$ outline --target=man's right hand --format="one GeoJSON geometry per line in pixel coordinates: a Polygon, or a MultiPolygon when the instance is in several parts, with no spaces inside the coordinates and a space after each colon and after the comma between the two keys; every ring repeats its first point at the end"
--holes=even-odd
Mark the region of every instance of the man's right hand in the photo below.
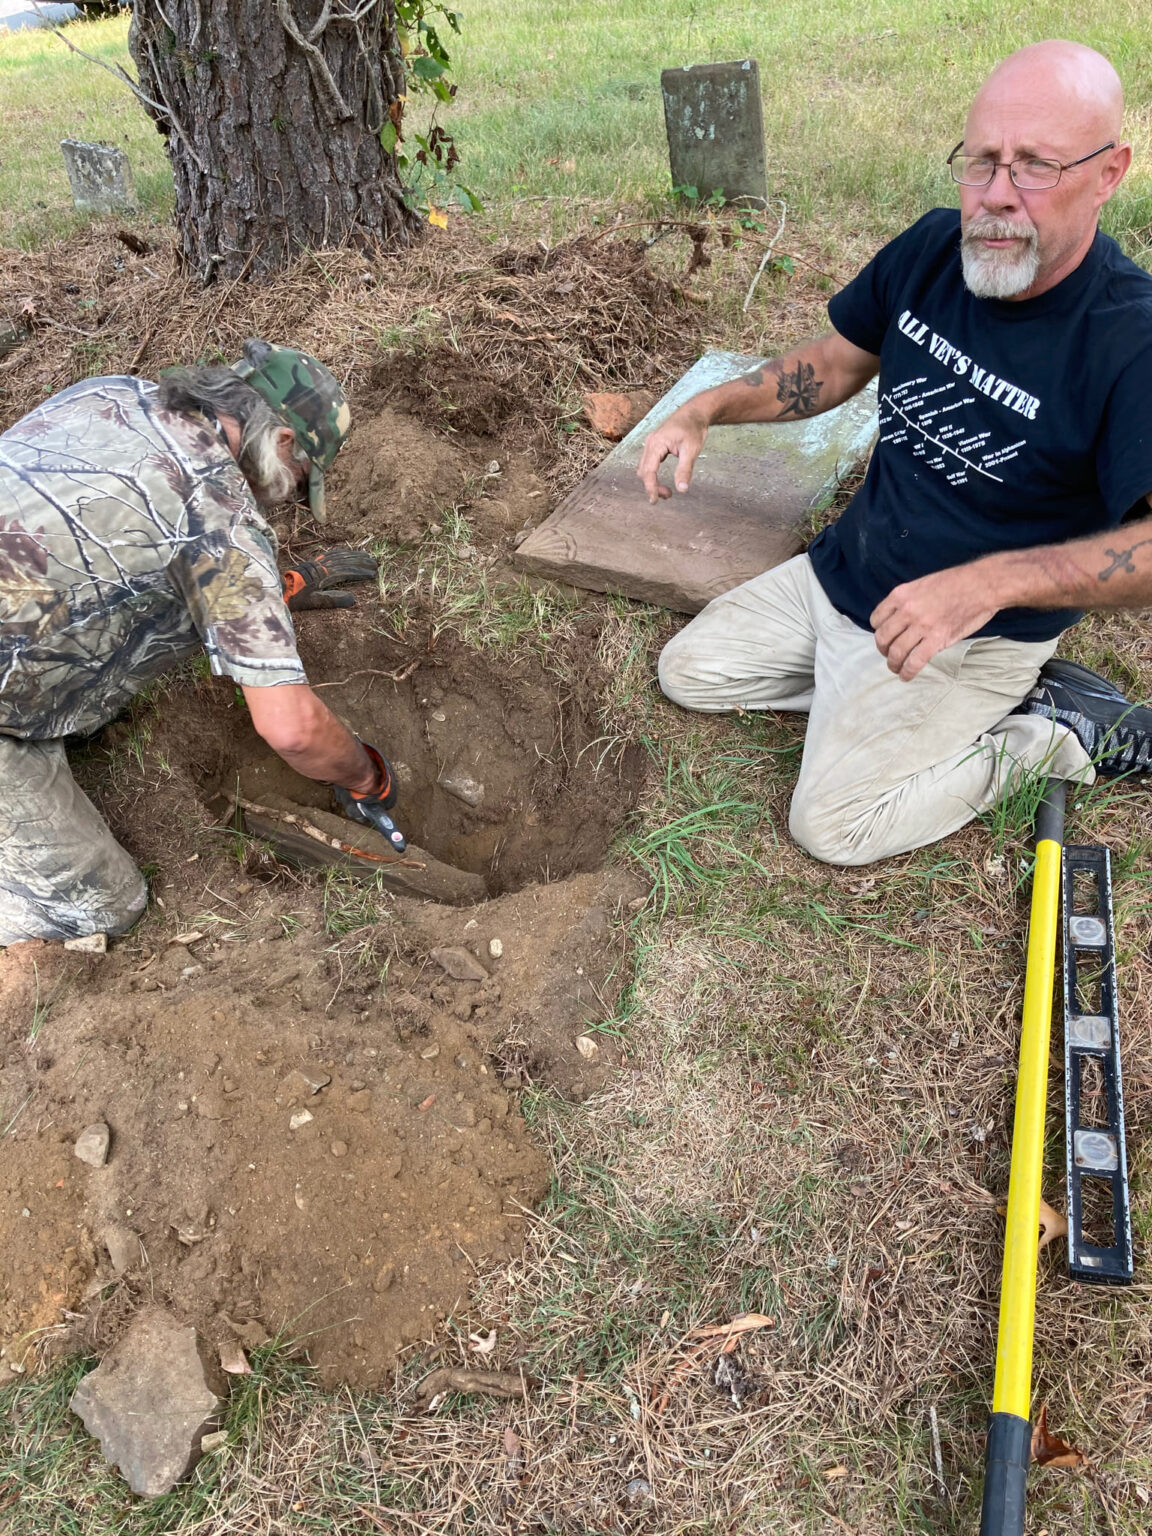
{"type": "Polygon", "coordinates": [[[678,462],[674,475],[675,489],[682,494],[688,490],[695,462],[707,436],[708,420],[689,403],[678,409],[646,438],[636,474],[642,481],[650,503],[655,505],[657,500],[670,498],[673,490],[659,481],[658,472],[661,464],[667,456],[677,457],[678,462]]]}
{"type": "Polygon", "coordinates": [[[372,786],[364,792],[356,792],[333,784],[333,793],[344,815],[351,820],[365,823],[380,832],[395,849],[402,852],[406,847],[406,840],[388,813],[396,803],[398,793],[391,768],[387,760],[373,747],[364,742],[360,743],[376,771],[372,786]]]}

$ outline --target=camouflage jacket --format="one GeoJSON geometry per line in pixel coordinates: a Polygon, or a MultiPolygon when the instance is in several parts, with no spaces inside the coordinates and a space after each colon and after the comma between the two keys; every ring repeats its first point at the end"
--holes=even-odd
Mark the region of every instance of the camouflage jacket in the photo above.
{"type": "Polygon", "coordinates": [[[127,377],[89,379],[49,399],[0,436],[0,732],[23,739],[48,739],[92,732],[116,715],[133,695],[176,662],[204,647],[214,673],[254,686],[306,682],[276,568],[276,542],[231,454],[207,419],[159,409],[155,384],[127,377]]]}

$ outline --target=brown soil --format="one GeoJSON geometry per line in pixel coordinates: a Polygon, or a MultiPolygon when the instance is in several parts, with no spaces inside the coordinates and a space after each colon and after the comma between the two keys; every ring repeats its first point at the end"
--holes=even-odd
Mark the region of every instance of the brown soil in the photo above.
{"type": "MultiPolygon", "coordinates": [[[[524,1213],[547,1189],[548,1161],[519,1114],[517,1091],[532,1083],[578,1098],[601,1086],[620,1061],[608,1035],[591,1061],[573,1043],[612,1011],[623,975],[619,912],[641,889],[625,871],[600,868],[643,780],[635,748],[604,754],[596,702],[595,611],[576,615],[572,639],[547,658],[478,654],[432,623],[414,583],[400,624],[363,599],[355,611],[300,615],[297,628],[308,674],[340,717],[391,757],[401,786],[399,824],[436,858],[482,876],[490,898],[473,907],[449,907],[288,869],[231,830],[219,807],[235,799],[331,811],[330,791],[291,772],[256,736],[233,686],[185,671],[73,759],[76,772],[126,847],[151,874],[153,901],[141,926],[100,958],[32,944],[0,952],[0,1203],[0,1339],[9,1362],[28,1365],[69,1348],[104,1349],[144,1299],[165,1301],[218,1344],[279,1333],[303,1341],[326,1381],[376,1385],[391,1373],[397,1352],[464,1307],[475,1270],[518,1250],[524,1213]],[[108,1165],[94,1170],[72,1155],[78,1134],[99,1119],[112,1129],[108,1165]],[[440,946],[465,946],[489,974],[483,981],[457,982],[430,955],[440,946]],[[471,804],[444,784],[469,778],[471,804]],[[313,1094],[297,1073],[329,1079],[313,1094]]],[[[489,570],[515,526],[548,510],[531,460],[478,435],[430,430],[413,396],[363,412],[333,488],[331,525],[317,542],[415,538],[462,500],[489,570]]]]}

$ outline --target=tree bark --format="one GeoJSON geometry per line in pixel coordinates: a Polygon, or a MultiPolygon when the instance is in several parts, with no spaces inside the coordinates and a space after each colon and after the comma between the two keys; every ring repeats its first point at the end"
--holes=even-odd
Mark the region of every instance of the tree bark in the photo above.
{"type": "Polygon", "coordinates": [[[176,218],[184,260],[206,280],[248,277],[279,270],[305,250],[348,244],[367,249],[411,242],[422,222],[405,204],[394,152],[382,149],[380,131],[390,120],[398,126],[405,81],[393,0],[136,0],[128,39],[146,109],[166,138],[176,188],[176,218]]]}

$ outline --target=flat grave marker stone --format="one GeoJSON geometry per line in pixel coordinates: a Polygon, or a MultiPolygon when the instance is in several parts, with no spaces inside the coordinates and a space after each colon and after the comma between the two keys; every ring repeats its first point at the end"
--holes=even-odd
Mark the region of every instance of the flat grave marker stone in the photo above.
{"type": "MultiPolygon", "coordinates": [[[[796,422],[713,427],[698,459],[689,491],[651,506],[635,473],[645,437],[680,405],[701,390],[728,381],[763,364],[765,359],[710,350],[528,537],[513,554],[519,568],[593,590],[612,592],[686,613],[697,613],[709,600],[797,554],[803,546],[803,521],[868,454],[876,432],[876,393],[873,385],[832,411],[796,422]]],[[[662,468],[661,479],[671,484],[671,459],[662,468]]]]}

